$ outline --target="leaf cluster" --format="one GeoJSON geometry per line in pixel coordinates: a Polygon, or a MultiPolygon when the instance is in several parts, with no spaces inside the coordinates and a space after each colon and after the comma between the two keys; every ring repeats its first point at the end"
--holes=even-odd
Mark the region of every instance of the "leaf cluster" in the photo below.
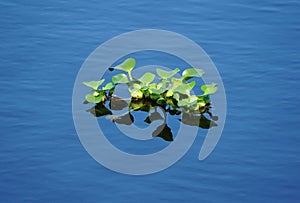
{"type": "Polygon", "coordinates": [[[97,81],[84,82],[84,84],[92,89],[92,93],[86,95],[85,99],[88,102],[97,104],[102,103],[111,98],[117,85],[122,84],[126,84],[130,93],[132,101],[138,100],[149,101],[157,105],[164,106],[168,106],[173,110],[182,109],[186,112],[193,112],[204,113],[208,110],[210,103],[209,95],[214,94],[217,90],[217,85],[214,83],[202,85],[200,88],[203,92],[202,94],[198,95],[191,94],[193,88],[197,88],[196,81],[191,79],[203,77],[204,72],[202,69],[192,68],[185,69],[180,75],[180,77],[174,76],[179,74],[180,70],[179,68],[169,71],[163,70],[159,68],[156,69],[156,75],[150,72],[146,72],[141,78],[132,78],[132,70],[134,69],[136,62],[134,58],[128,58],[120,64],[114,67],[109,68],[110,71],[119,70],[124,72],[112,76],[111,81],[103,85],[105,81],[104,79],[97,81]],[[158,75],[159,79],[159,82],[153,82],[158,75]]]}

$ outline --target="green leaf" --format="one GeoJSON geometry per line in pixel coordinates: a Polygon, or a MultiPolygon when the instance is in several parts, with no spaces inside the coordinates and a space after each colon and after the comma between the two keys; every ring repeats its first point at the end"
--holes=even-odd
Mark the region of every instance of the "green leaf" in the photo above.
{"type": "Polygon", "coordinates": [[[150,93],[159,94],[161,94],[168,90],[167,85],[167,81],[165,80],[164,79],[161,83],[157,84],[156,88],[152,88],[150,89],[150,93]]]}
{"type": "Polygon", "coordinates": [[[175,108],[176,108],[176,106],[174,102],[176,101],[174,99],[170,97],[171,98],[167,98],[166,100],[166,104],[167,104],[172,107],[175,108]]]}
{"type": "Polygon", "coordinates": [[[217,85],[216,83],[212,83],[207,85],[203,85],[202,84],[201,89],[204,93],[201,95],[206,95],[213,94],[218,90],[217,85]]]}
{"type": "Polygon", "coordinates": [[[198,102],[210,103],[210,99],[208,95],[203,95],[205,96],[198,96],[198,102]]]}
{"type": "Polygon", "coordinates": [[[100,102],[105,100],[106,96],[104,91],[102,90],[95,90],[93,94],[87,94],[86,97],[86,101],[90,102],[91,103],[100,103],[100,102]]]}
{"type": "Polygon", "coordinates": [[[191,68],[184,70],[182,74],[182,77],[185,81],[186,80],[196,77],[202,77],[204,73],[205,72],[201,69],[191,68]]]}
{"type": "Polygon", "coordinates": [[[99,96],[96,97],[92,94],[87,94],[85,98],[87,99],[85,100],[91,103],[97,103],[101,102],[102,98],[103,97],[99,96]]]}
{"type": "Polygon", "coordinates": [[[140,81],[145,85],[147,85],[153,81],[155,77],[155,75],[151,73],[148,72],[144,74],[139,80],[140,81]]]}
{"type": "Polygon", "coordinates": [[[102,89],[103,90],[112,90],[110,89],[114,88],[114,86],[112,82],[110,82],[106,84],[102,89]]]}
{"type": "Polygon", "coordinates": [[[105,79],[101,79],[103,80],[97,81],[83,82],[83,84],[87,86],[93,88],[91,89],[97,90],[100,85],[105,81],[105,79]]]}
{"type": "Polygon", "coordinates": [[[133,83],[132,87],[135,89],[139,89],[143,87],[141,85],[137,83],[133,83]]]}
{"type": "Polygon", "coordinates": [[[148,86],[149,89],[153,88],[156,89],[157,88],[157,84],[155,83],[153,83],[148,86]]]}
{"type": "Polygon", "coordinates": [[[174,76],[174,75],[181,70],[179,68],[175,68],[177,69],[171,71],[167,71],[157,68],[156,71],[157,73],[161,78],[166,80],[167,79],[174,76]]]}
{"type": "Polygon", "coordinates": [[[179,100],[177,105],[180,107],[185,106],[192,107],[193,105],[193,108],[197,106],[197,103],[198,97],[193,95],[194,96],[188,96],[190,97],[180,100],[179,100]]]}
{"type": "Polygon", "coordinates": [[[155,102],[159,105],[163,105],[166,104],[166,100],[164,98],[160,98],[155,102]]]}
{"type": "Polygon", "coordinates": [[[131,72],[131,71],[134,67],[136,63],[135,59],[133,58],[129,58],[125,60],[125,61],[118,65],[114,67],[113,68],[115,69],[124,71],[128,73],[131,72]]]}
{"type": "Polygon", "coordinates": [[[169,89],[166,94],[166,97],[170,97],[173,96],[173,92],[174,94],[173,89],[169,89]]]}
{"type": "Polygon", "coordinates": [[[197,103],[199,107],[200,108],[205,106],[206,104],[206,103],[202,101],[198,101],[197,103]]]}
{"type": "Polygon", "coordinates": [[[151,92],[150,97],[152,100],[156,100],[156,99],[160,98],[160,94],[155,93],[152,93],[151,92]]]}
{"type": "Polygon", "coordinates": [[[174,77],[170,80],[172,81],[172,85],[170,89],[167,91],[166,96],[166,97],[170,97],[174,94],[174,90],[179,86],[182,84],[184,84],[182,80],[178,78],[174,78],[174,77]]]}
{"type": "Polygon", "coordinates": [[[112,82],[115,84],[126,83],[128,83],[128,79],[126,75],[124,74],[117,74],[116,76],[115,74],[112,78],[112,82]]]}
{"type": "Polygon", "coordinates": [[[149,89],[150,94],[160,94],[164,93],[167,89],[167,87],[166,80],[163,80],[162,82],[150,88],[149,89]]]}
{"type": "Polygon", "coordinates": [[[135,84],[142,84],[142,82],[137,79],[134,78],[126,84],[129,86],[133,86],[135,84]]]}
{"type": "Polygon", "coordinates": [[[137,110],[141,110],[145,104],[142,100],[131,100],[129,104],[130,108],[136,111],[137,110]]]}
{"type": "Polygon", "coordinates": [[[184,84],[184,83],[180,85],[174,89],[174,92],[177,92],[181,94],[188,95],[188,96],[190,95],[190,91],[192,90],[196,83],[195,81],[190,82],[192,83],[184,84]]]}
{"type": "Polygon", "coordinates": [[[139,99],[143,98],[143,92],[141,90],[137,89],[134,89],[130,90],[129,88],[130,93],[133,98],[138,98],[139,99]]]}
{"type": "Polygon", "coordinates": [[[173,87],[176,87],[182,84],[183,84],[183,82],[181,78],[174,78],[174,77],[171,79],[173,87]]]}
{"type": "Polygon", "coordinates": [[[152,89],[149,90],[150,94],[155,94],[159,95],[163,93],[164,92],[163,88],[157,89],[152,88],[152,89]]]}
{"type": "Polygon", "coordinates": [[[180,97],[181,96],[177,93],[175,93],[174,95],[173,93],[173,98],[177,101],[179,101],[180,97]]]}

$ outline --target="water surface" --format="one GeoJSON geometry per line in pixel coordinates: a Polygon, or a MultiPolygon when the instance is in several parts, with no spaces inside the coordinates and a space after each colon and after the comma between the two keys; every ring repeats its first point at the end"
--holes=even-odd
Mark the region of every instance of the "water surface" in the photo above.
{"type": "Polygon", "coordinates": [[[3,0],[0,4],[0,30],[1,47],[0,58],[1,62],[0,75],[0,119],[0,202],[127,202],[180,202],[295,202],[299,201],[300,138],[298,126],[300,112],[297,105],[300,98],[298,92],[300,73],[299,43],[300,29],[300,1],[234,1],[220,2],[188,0],[182,1],[147,2],[142,0],[136,3],[121,0],[105,2],[62,1],[48,2],[26,1],[22,2],[3,0]],[[222,137],[213,153],[205,161],[198,161],[198,154],[205,135],[200,133],[190,151],[177,163],[169,169],[153,175],[136,177],[119,174],[106,169],[91,158],[80,143],[73,125],[71,106],[71,100],[74,82],[81,65],[90,53],[103,42],[121,33],[143,28],[152,28],[170,30],[184,35],[201,45],[214,61],[222,77],[226,90],[228,107],[226,123],[222,137]]]}

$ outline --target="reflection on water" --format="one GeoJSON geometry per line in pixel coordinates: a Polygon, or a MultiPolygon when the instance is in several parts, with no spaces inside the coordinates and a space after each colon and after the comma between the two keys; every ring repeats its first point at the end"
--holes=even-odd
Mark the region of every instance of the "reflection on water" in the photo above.
{"type": "Polygon", "coordinates": [[[108,119],[118,124],[127,125],[129,126],[135,123],[134,113],[139,111],[146,112],[149,114],[143,121],[149,125],[156,121],[161,121],[160,125],[152,132],[152,137],[160,137],[167,141],[173,141],[173,136],[172,129],[168,126],[167,119],[167,115],[172,116],[176,116],[181,115],[181,119],[175,119],[171,120],[173,122],[180,122],[187,125],[194,126],[205,129],[208,129],[218,125],[215,121],[219,118],[217,116],[213,116],[211,112],[210,113],[211,104],[207,103],[203,108],[197,111],[185,108],[179,108],[177,105],[176,100],[171,101],[172,105],[168,104],[160,105],[156,103],[151,100],[143,99],[125,99],[111,96],[103,103],[99,103],[86,111],[89,112],[95,116],[100,117],[104,116],[108,119]]]}

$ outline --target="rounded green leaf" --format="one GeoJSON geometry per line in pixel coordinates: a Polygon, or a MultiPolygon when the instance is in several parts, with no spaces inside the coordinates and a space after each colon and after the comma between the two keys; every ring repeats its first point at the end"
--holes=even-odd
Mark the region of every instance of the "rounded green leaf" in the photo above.
{"type": "Polygon", "coordinates": [[[180,99],[180,95],[178,93],[174,93],[173,96],[173,98],[177,101],[181,100],[180,99]]]}
{"type": "Polygon", "coordinates": [[[178,101],[177,105],[180,107],[187,106],[189,105],[189,102],[185,99],[181,99],[183,100],[178,101]]]}
{"type": "Polygon", "coordinates": [[[86,97],[86,101],[90,102],[91,103],[97,103],[101,102],[102,98],[103,97],[99,96],[96,97],[92,94],[87,94],[86,97]]]}
{"type": "Polygon", "coordinates": [[[150,94],[158,94],[158,95],[162,94],[165,90],[162,88],[158,89],[152,88],[153,89],[149,89],[150,94]]]}
{"type": "Polygon", "coordinates": [[[205,72],[201,69],[194,68],[191,68],[184,70],[182,74],[182,78],[185,80],[186,80],[196,77],[202,77],[204,73],[205,72]]]}
{"type": "Polygon", "coordinates": [[[156,99],[160,98],[160,94],[155,93],[152,93],[151,92],[150,97],[152,100],[156,100],[156,99]]]}
{"type": "Polygon", "coordinates": [[[167,79],[174,76],[174,75],[180,71],[180,70],[181,69],[177,68],[171,71],[167,71],[157,68],[156,71],[159,76],[163,79],[167,79]]]}
{"type": "Polygon", "coordinates": [[[117,74],[116,76],[115,74],[112,78],[112,82],[115,84],[126,83],[128,83],[128,79],[126,75],[124,74],[117,74]]]}
{"type": "Polygon", "coordinates": [[[136,63],[135,59],[133,58],[129,58],[125,60],[125,61],[118,65],[112,68],[119,70],[125,71],[126,72],[130,72],[134,67],[136,63]]]}
{"type": "Polygon", "coordinates": [[[181,78],[174,78],[174,76],[171,80],[172,82],[172,86],[175,87],[179,86],[179,85],[183,84],[183,82],[181,78]]]}
{"type": "Polygon", "coordinates": [[[174,93],[172,89],[169,89],[166,94],[166,97],[170,97],[173,96],[173,92],[174,93]]]}
{"type": "Polygon", "coordinates": [[[155,77],[155,75],[149,72],[145,73],[139,80],[140,81],[145,85],[147,85],[153,81],[155,77]]]}
{"type": "Polygon", "coordinates": [[[105,79],[101,79],[103,80],[97,81],[83,82],[83,84],[87,86],[93,88],[91,89],[97,90],[100,85],[105,81],[105,79]]]}
{"type": "Polygon", "coordinates": [[[102,89],[105,90],[109,90],[113,88],[114,86],[112,82],[107,83],[102,89]]]}
{"type": "Polygon", "coordinates": [[[166,104],[166,100],[163,98],[159,98],[156,102],[157,104],[162,105],[166,104]]]}
{"type": "Polygon", "coordinates": [[[143,98],[143,92],[141,90],[137,89],[132,89],[134,90],[130,90],[130,93],[133,98],[138,98],[139,99],[143,98]]]}
{"type": "Polygon", "coordinates": [[[175,87],[174,92],[177,92],[181,94],[190,95],[190,91],[192,90],[196,83],[195,81],[190,82],[192,83],[184,84],[184,83],[180,85],[176,88],[175,87]]]}
{"type": "Polygon", "coordinates": [[[204,93],[201,95],[206,95],[213,94],[217,91],[218,87],[217,89],[217,85],[216,83],[212,83],[207,85],[203,85],[202,84],[201,89],[204,93]]]}
{"type": "Polygon", "coordinates": [[[202,95],[198,96],[198,102],[210,103],[210,99],[208,95],[203,95],[201,96],[202,95]]]}
{"type": "Polygon", "coordinates": [[[198,97],[193,95],[191,96],[190,96],[187,98],[180,100],[179,99],[178,106],[183,107],[181,106],[186,106],[190,107],[192,106],[196,106],[197,104],[198,97]]]}
{"type": "Polygon", "coordinates": [[[156,89],[157,88],[157,84],[155,83],[153,83],[148,86],[149,89],[153,88],[156,89]]]}

